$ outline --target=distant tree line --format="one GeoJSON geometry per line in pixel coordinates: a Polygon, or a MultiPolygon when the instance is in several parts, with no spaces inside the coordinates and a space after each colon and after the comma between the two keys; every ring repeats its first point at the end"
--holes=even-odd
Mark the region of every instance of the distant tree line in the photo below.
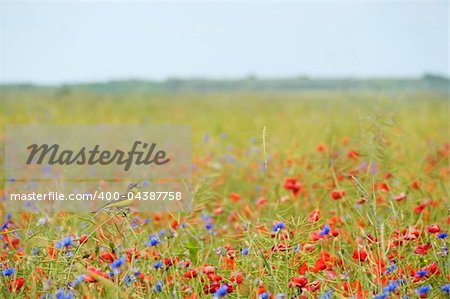
{"type": "Polygon", "coordinates": [[[240,79],[219,80],[203,79],[190,79],[172,78],[162,81],[130,80],[123,80],[93,83],[73,84],[66,84],[58,86],[44,86],[29,84],[6,84],[0,85],[0,91],[24,91],[43,90],[52,91],[60,96],[64,96],[72,92],[77,91],[107,93],[148,93],[171,92],[209,92],[232,91],[307,91],[319,90],[330,91],[336,90],[381,91],[434,91],[447,93],[449,89],[449,80],[447,77],[431,74],[426,74],[420,78],[375,78],[369,79],[347,78],[313,78],[303,77],[270,79],[266,78],[259,78],[253,75],[240,79]]]}

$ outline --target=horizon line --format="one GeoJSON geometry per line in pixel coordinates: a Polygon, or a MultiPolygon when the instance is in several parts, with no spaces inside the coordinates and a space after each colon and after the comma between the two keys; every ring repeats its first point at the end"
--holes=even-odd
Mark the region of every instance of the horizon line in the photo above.
{"type": "Polygon", "coordinates": [[[264,76],[256,74],[250,74],[242,76],[169,76],[163,79],[158,79],[131,77],[112,78],[108,79],[77,80],[57,82],[33,82],[32,80],[4,81],[0,81],[0,86],[15,86],[26,85],[40,87],[50,87],[82,85],[99,84],[104,84],[120,82],[146,82],[157,83],[159,84],[173,80],[186,81],[208,81],[212,82],[229,81],[258,80],[263,81],[294,80],[299,79],[315,81],[330,80],[354,80],[359,81],[382,80],[418,80],[423,79],[428,76],[449,80],[450,77],[444,74],[431,72],[425,72],[420,75],[383,75],[363,76],[347,75],[325,76],[296,75],[276,76],[264,76]]]}

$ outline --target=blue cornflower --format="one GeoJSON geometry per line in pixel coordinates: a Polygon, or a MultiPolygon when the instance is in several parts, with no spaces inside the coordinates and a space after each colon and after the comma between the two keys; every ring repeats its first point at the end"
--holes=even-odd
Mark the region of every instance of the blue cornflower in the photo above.
{"type": "Polygon", "coordinates": [[[448,237],[448,233],[444,232],[440,233],[436,236],[440,239],[444,239],[448,237]]]}
{"type": "Polygon", "coordinates": [[[158,234],[159,234],[160,237],[164,237],[166,234],[166,230],[165,229],[161,229],[158,234]]]}
{"type": "Polygon", "coordinates": [[[11,216],[10,212],[9,214],[8,212],[5,217],[5,221],[3,225],[1,226],[0,230],[3,230],[7,228],[10,222],[11,216]]]}
{"type": "Polygon", "coordinates": [[[210,135],[211,134],[207,133],[205,134],[204,134],[203,138],[203,142],[206,143],[208,143],[210,139],[210,135]]]}
{"type": "Polygon", "coordinates": [[[377,173],[377,165],[375,162],[371,164],[371,174],[373,174],[373,175],[377,173]]]}
{"type": "Polygon", "coordinates": [[[323,236],[328,235],[330,231],[330,225],[326,224],[320,232],[320,235],[323,236]]]}
{"type": "Polygon", "coordinates": [[[73,243],[73,237],[69,236],[66,237],[62,240],[63,244],[64,247],[68,247],[72,245],[73,243]]]}
{"type": "Polygon", "coordinates": [[[205,226],[205,227],[207,230],[211,230],[215,227],[214,226],[211,222],[208,222],[205,226]]]}
{"type": "Polygon", "coordinates": [[[422,277],[426,276],[428,274],[428,270],[424,269],[420,269],[422,270],[419,270],[416,272],[417,276],[422,277]]]}
{"type": "Polygon", "coordinates": [[[126,263],[126,258],[123,256],[118,259],[112,262],[111,265],[110,265],[113,270],[117,270],[123,265],[126,263]]]}
{"type": "Polygon", "coordinates": [[[394,271],[396,270],[397,266],[394,264],[392,265],[386,269],[385,274],[389,274],[394,271]]]}
{"type": "Polygon", "coordinates": [[[383,288],[384,293],[390,293],[395,292],[395,291],[398,287],[399,285],[398,281],[392,280],[391,280],[386,287],[383,288]]]}
{"type": "Polygon", "coordinates": [[[267,292],[263,292],[265,293],[261,293],[259,296],[259,299],[268,299],[270,298],[270,294],[267,292]]]}
{"type": "Polygon", "coordinates": [[[211,222],[212,220],[211,216],[207,215],[209,214],[203,213],[201,216],[201,217],[204,222],[211,222]]]}
{"type": "Polygon", "coordinates": [[[158,293],[162,292],[163,286],[164,284],[162,280],[158,280],[153,290],[154,293],[158,293]]]}
{"type": "Polygon", "coordinates": [[[134,219],[133,219],[131,223],[131,228],[134,229],[140,227],[140,223],[134,219]]]}
{"type": "Polygon", "coordinates": [[[420,296],[425,295],[431,290],[431,286],[429,285],[424,285],[426,286],[419,287],[416,291],[420,296]]]}
{"type": "Polygon", "coordinates": [[[379,294],[378,294],[374,296],[374,299],[384,299],[388,298],[389,294],[383,293],[379,294]]]}
{"type": "Polygon", "coordinates": [[[296,252],[300,250],[301,249],[301,245],[299,244],[297,245],[293,248],[293,252],[296,252]]]}
{"type": "Polygon", "coordinates": [[[2,272],[3,276],[11,276],[15,273],[15,269],[13,268],[6,268],[8,269],[4,269],[2,272]]]}
{"type": "Polygon", "coordinates": [[[445,284],[447,285],[443,285],[441,288],[441,291],[445,293],[450,294],[450,284],[445,284]]]}
{"type": "Polygon", "coordinates": [[[31,254],[34,255],[38,255],[40,251],[39,247],[34,247],[32,250],[31,254]]]}
{"type": "Polygon", "coordinates": [[[148,242],[147,243],[148,246],[152,247],[158,245],[160,243],[160,239],[156,236],[155,235],[151,235],[148,242]]]}
{"type": "Polygon", "coordinates": [[[83,274],[79,276],[76,279],[69,284],[71,285],[69,286],[74,287],[83,282],[85,278],[85,275],[83,274]]]}
{"type": "Polygon", "coordinates": [[[330,290],[324,293],[320,296],[319,297],[318,299],[331,299],[332,297],[332,296],[334,289],[330,289],[330,290]]]}
{"type": "Polygon", "coordinates": [[[61,240],[57,241],[55,246],[57,249],[61,249],[63,247],[67,248],[73,245],[73,237],[69,236],[65,237],[61,240]]]}
{"type": "Polygon", "coordinates": [[[277,232],[279,231],[285,227],[285,223],[283,222],[279,222],[277,223],[273,226],[272,231],[276,233],[277,232]]]}
{"type": "Polygon", "coordinates": [[[224,284],[220,286],[214,294],[214,298],[220,298],[226,296],[228,292],[228,289],[227,285],[224,284]]]}
{"type": "Polygon", "coordinates": [[[72,292],[67,292],[67,294],[63,288],[62,288],[58,290],[55,296],[56,296],[56,299],[72,299],[74,295],[74,293],[72,292]]]}
{"type": "Polygon", "coordinates": [[[163,265],[162,261],[158,261],[152,266],[156,269],[158,269],[163,267],[163,265]]]}
{"type": "Polygon", "coordinates": [[[243,248],[241,252],[242,255],[245,256],[249,254],[250,250],[249,248],[243,248]]]}
{"type": "Polygon", "coordinates": [[[134,281],[134,277],[128,274],[126,274],[124,278],[124,282],[126,286],[128,286],[132,285],[134,281]]]}

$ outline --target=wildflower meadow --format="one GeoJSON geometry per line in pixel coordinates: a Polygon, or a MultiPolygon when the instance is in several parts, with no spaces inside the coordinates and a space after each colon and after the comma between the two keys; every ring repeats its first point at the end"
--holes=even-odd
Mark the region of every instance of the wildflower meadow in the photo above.
{"type": "MultiPolygon", "coordinates": [[[[449,214],[449,114],[447,97],[443,94],[430,92],[391,93],[352,91],[211,92],[207,93],[98,93],[80,90],[72,92],[23,90],[18,92],[3,92],[1,96],[1,128],[8,124],[163,124],[172,123],[189,125],[192,129],[192,153],[193,201],[191,211],[161,212],[100,213],[96,218],[89,213],[33,213],[8,211],[8,191],[0,188],[0,298],[264,298],[448,298],[450,293],[450,273],[448,248],[449,214]]],[[[7,140],[1,134],[2,150],[7,140]]],[[[3,177],[4,182],[15,179],[3,177]]]]}

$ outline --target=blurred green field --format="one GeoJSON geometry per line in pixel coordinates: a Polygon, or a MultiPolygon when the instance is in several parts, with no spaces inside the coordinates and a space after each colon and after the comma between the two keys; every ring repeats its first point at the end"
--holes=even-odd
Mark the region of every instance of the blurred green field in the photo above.
{"type": "MultiPolygon", "coordinates": [[[[377,154],[374,147],[378,135],[386,135],[391,144],[383,152],[399,155],[410,170],[420,166],[417,156],[438,146],[448,139],[449,113],[447,96],[438,93],[400,94],[387,95],[383,93],[367,92],[297,92],[257,93],[251,92],[187,94],[163,94],[157,95],[72,93],[67,96],[61,97],[53,93],[24,93],[3,94],[1,98],[2,106],[1,129],[6,124],[28,124],[32,123],[53,124],[186,124],[192,127],[194,156],[200,157],[212,151],[219,155],[225,154],[226,146],[230,145],[240,152],[246,151],[254,138],[252,145],[261,151],[263,128],[266,127],[267,143],[271,153],[278,153],[283,156],[308,154],[314,152],[317,144],[322,143],[332,147],[340,143],[342,138],[348,137],[355,148],[364,150],[369,159],[375,159],[377,154]],[[205,135],[220,140],[218,144],[204,144],[205,135]],[[227,138],[218,138],[223,135],[227,138]]],[[[257,159],[264,159],[261,155],[257,159]]]]}
{"type": "MultiPolygon", "coordinates": [[[[5,124],[187,124],[192,126],[193,144],[194,211],[190,213],[153,214],[135,215],[129,219],[119,216],[112,220],[106,215],[97,221],[80,214],[42,215],[13,214],[8,235],[19,239],[21,252],[6,243],[0,250],[0,262],[16,269],[15,277],[25,277],[25,285],[14,293],[8,288],[9,277],[0,277],[0,297],[36,298],[65,288],[77,297],[158,298],[194,298],[205,296],[205,281],[198,278],[188,279],[185,273],[198,267],[201,277],[201,267],[211,264],[222,278],[218,284],[228,283],[234,287],[231,298],[255,298],[267,291],[273,294],[287,294],[287,298],[315,298],[333,288],[333,298],[349,297],[368,298],[381,292],[389,278],[383,280],[370,263],[363,264],[350,258],[354,248],[361,246],[388,265],[391,252],[405,257],[396,260],[398,268],[405,269],[395,277],[405,279],[410,268],[416,270],[435,261],[442,274],[430,276],[426,281],[410,280],[399,288],[396,295],[417,295],[415,289],[426,283],[431,284],[430,299],[444,296],[439,289],[448,279],[448,256],[439,256],[439,250],[448,243],[425,233],[425,227],[437,222],[443,231],[448,231],[449,185],[449,102],[445,95],[436,93],[319,92],[263,92],[127,94],[85,93],[79,91],[64,95],[48,92],[5,92],[0,95],[1,110],[0,123],[2,134],[5,124]],[[118,257],[126,254],[126,249],[139,251],[141,258],[131,255],[121,274],[109,279],[99,277],[97,283],[83,283],[71,288],[66,285],[85,272],[88,265],[107,273],[110,265],[97,257],[103,252],[112,252],[118,257]],[[344,267],[333,267],[334,277],[328,272],[307,272],[308,288],[288,286],[292,277],[299,275],[297,267],[304,262],[313,267],[321,249],[343,260],[344,267]],[[394,249],[389,245],[395,238],[395,231],[416,227],[422,231],[421,239],[394,249]],[[322,228],[326,222],[340,231],[339,237],[316,241],[311,240],[311,234],[322,228]],[[166,258],[191,261],[189,266],[176,266],[160,271],[152,267],[156,261],[166,258]],[[70,235],[76,240],[72,246],[52,257],[49,251],[55,241],[70,235]],[[299,196],[294,196],[283,187],[286,178],[296,178],[303,186],[299,196]],[[156,234],[164,228],[166,232],[157,247],[144,246],[149,234],[156,234]],[[271,226],[278,221],[286,223],[287,236],[270,236],[271,226]],[[434,245],[428,256],[410,254],[421,243],[434,245]],[[124,275],[131,274],[137,269],[147,277],[139,283],[136,277],[129,285],[124,275]],[[286,244],[290,248],[300,245],[308,249],[297,251],[272,251],[278,244],[286,244]],[[345,189],[347,194],[342,201],[330,200],[330,191],[345,189]],[[308,222],[308,215],[315,209],[320,209],[323,218],[317,223],[308,222]],[[220,249],[236,251],[232,269],[227,263],[229,256],[216,253],[220,249]],[[428,199],[435,201],[421,214],[414,213],[414,208],[428,199]],[[239,285],[229,277],[238,272],[243,274],[244,282],[239,285]],[[152,292],[158,279],[165,285],[160,292],[152,292]],[[214,233],[203,227],[206,220],[214,223],[214,233]],[[83,233],[90,239],[84,245],[76,242],[83,233]],[[405,201],[397,202],[394,198],[403,192],[408,195],[405,201]],[[356,280],[363,286],[361,291],[357,286],[343,287],[345,280],[351,286],[356,280]],[[375,185],[387,182],[390,190],[379,190],[375,185]],[[170,227],[175,220],[186,225],[183,229],[170,227]],[[239,193],[240,199],[235,202],[229,199],[231,193],[239,193]],[[373,244],[365,240],[369,234],[378,240],[373,244]],[[356,159],[348,158],[350,150],[359,153],[356,159]],[[249,255],[241,256],[241,248],[250,248],[249,255]],[[420,189],[410,188],[413,181],[420,182],[420,189]],[[310,287],[314,281],[319,281],[318,290],[310,287]],[[256,202],[261,198],[268,200],[264,206],[256,202]],[[367,200],[364,204],[356,204],[362,196],[367,200]],[[151,255],[156,253],[156,258],[143,258],[146,253],[151,255]],[[42,218],[52,220],[43,226],[42,218]]],[[[2,222],[9,207],[4,203],[0,215],[2,222]]]]}
{"type": "MultiPolygon", "coordinates": [[[[444,93],[389,94],[372,92],[319,92],[267,92],[261,93],[247,92],[176,94],[99,94],[76,92],[62,97],[55,93],[20,93],[14,92],[1,94],[2,111],[1,126],[7,123],[39,123],[56,124],[109,123],[130,124],[153,123],[159,124],[170,123],[191,124],[194,137],[194,144],[200,144],[205,133],[216,136],[226,132],[229,142],[235,145],[244,144],[251,138],[261,139],[262,129],[266,125],[268,136],[275,150],[290,148],[294,145],[302,144],[302,150],[310,150],[318,143],[334,143],[344,136],[349,136],[355,141],[367,141],[367,130],[376,130],[376,126],[390,126],[402,138],[412,138],[409,142],[415,142],[416,146],[408,150],[417,149],[417,142],[424,143],[427,139],[441,141],[447,135],[448,123],[448,101],[444,93]]],[[[200,146],[194,149],[194,153],[202,153],[200,146]]]]}

